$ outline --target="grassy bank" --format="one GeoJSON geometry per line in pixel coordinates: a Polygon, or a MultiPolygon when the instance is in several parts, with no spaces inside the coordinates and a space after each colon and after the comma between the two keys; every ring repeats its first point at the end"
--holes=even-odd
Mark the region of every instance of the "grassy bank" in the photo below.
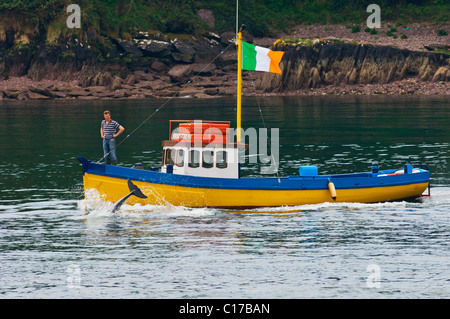
{"type": "MultiPolygon", "coordinates": [[[[101,35],[125,37],[138,30],[158,30],[164,33],[186,33],[190,34],[212,30],[219,32],[235,29],[235,18],[236,0],[217,1],[193,0],[80,0],[75,2],[81,6],[83,28],[89,26],[94,27],[101,35]],[[197,16],[198,9],[208,9],[213,12],[215,23],[212,28],[197,16]]],[[[331,23],[364,24],[369,14],[365,10],[370,1],[356,0],[305,0],[301,1],[271,0],[246,0],[239,3],[239,15],[240,23],[246,24],[250,33],[256,36],[269,36],[281,31],[286,31],[295,24],[331,23]]],[[[382,20],[400,23],[423,22],[445,23],[449,20],[450,4],[447,0],[418,0],[408,1],[379,0],[375,2],[381,7],[381,14],[382,20]]],[[[74,0],[30,0],[26,1],[12,0],[0,0],[0,15],[6,15],[15,14],[45,29],[47,24],[61,14],[67,16],[65,9],[74,0]]]]}

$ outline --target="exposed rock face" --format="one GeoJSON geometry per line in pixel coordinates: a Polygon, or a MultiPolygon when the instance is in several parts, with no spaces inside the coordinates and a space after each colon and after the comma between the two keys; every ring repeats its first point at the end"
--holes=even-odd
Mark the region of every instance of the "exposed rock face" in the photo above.
{"type": "MultiPolygon", "coordinates": [[[[182,80],[196,70],[195,64],[209,62],[221,52],[224,47],[218,35],[208,33],[201,37],[188,37],[181,39],[170,40],[166,35],[160,33],[138,32],[130,41],[117,38],[105,38],[106,44],[94,46],[87,42],[83,43],[77,39],[60,37],[56,42],[50,44],[41,42],[19,46],[11,46],[5,49],[0,47],[0,81],[9,77],[27,76],[34,81],[40,81],[46,79],[66,81],[77,80],[79,85],[83,87],[92,86],[105,86],[115,90],[119,88],[117,83],[113,83],[116,76],[124,80],[132,73],[138,71],[144,72],[155,71],[162,74],[172,70],[169,74],[175,82],[182,80]],[[186,71],[180,76],[180,70],[176,69],[178,65],[186,71]],[[194,69],[186,68],[186,64],[194,64],[194,69]]],[[[206,71],[210,73],[213,69],[206,71]]]]}
{"type": "Polygon", "coordinates": [[[143,53],[132,43],[128,41],[117,38],[113,39],[113,40],[119,48],[120,49],[125,52],[133,55],[137,57],[142,57],[143,55],[143,53]]]}
{"type": "Polygon", "coordinates": [[[180,82],[184,80],[189,78],[193,73],[191,66],[187,64],[180,64],[175,66],[169,70],[168,74],[171,78],[172,81],[176,82],[180,82]]]}
{"type": "MultiPolygon", "coordinates": [[[[82,99],[107,98],[142,98],[175,96],[210,97],[236,94],[237,55],[234,46],[234,32],[227,32],[220,35],[209,32],[200,37],[186,36],[171,40],[168,36],[157,32],[139,32],[129,39],[104,38],[104,45],[95,44],[94,38],[100,39],[97,34],[90,35],[88,40],[61,36],[52,43],[35,42],[23,45],[11,44],[0,48],[0,100],[23,99],[73,98],[82,99]]],[[[412,81],[393,91],[409,94],[421,93],[421,87],[438,88],[437,92],[447,92],[450,79],[450,56],[442,53],[409,51],[390,47],[333,42],[329,44],[320,42],[312,46],[273,45],[275,49],[285,51],[281,66],[283,70],[283,75],[247,71],[243,72],[243,82],[244,94],[298,94],[299,90],[314,92],[326,91],[330,94],[344,86],[365,86],[364,93],[376,90],[384,93],[385,88],[371,88],[377,85],[388,85],[396,81],[412,81]]],[[[255,43],[267,47],[274,42],[269,39],[265,44],[255,43]]]]}
{"type": "Polygon", "coordinates": [[[418,77],[423,80],[430,81],[450,81],[450,56],[438,53],[409,51],[386,46],[375,46],[369,45],[337,43],[339,44],[324,44],[312,46],[291,47],[287,46],[276,48],[285,52],[281,65],[283,72],[282,76],[268,74],[264,75],[258,85],[259,88],[268,91],[281,92],[307,88],[315,88],[320,86],[346,84],[362,84],[387,83],[404,79],[410,77],[418,77]]]}
{"type": "Polygon", "coordinates": [[[177,96],[206,97],[235,94],[236,70],[229,67],[236,64],[235,50],[231,49],[227,51],[228,55],[222,55],[224,48],[232,48],[228,44],[223,42],[220,36],[210,32],[201,37],[182,35],[181,39],[170,40],[166,35],[157,32],[138,32],[130,41],[118,38],[103,38],[106,44],[96,46],[88,42],[70,38],[58,38],[57,42],[29,44],[22,46],[15,46],[5,49],[0,48],[0,100],[21,99],[42,99],[53,98],[57,99],[132,98],[144,98],[177,96]]]}
{"type": "Polygon", "coordinates": [[[450,68],[448,67],[440,67],[436,72],[434,75],[432,80],[435,81],[450,81],[450,68]]]}

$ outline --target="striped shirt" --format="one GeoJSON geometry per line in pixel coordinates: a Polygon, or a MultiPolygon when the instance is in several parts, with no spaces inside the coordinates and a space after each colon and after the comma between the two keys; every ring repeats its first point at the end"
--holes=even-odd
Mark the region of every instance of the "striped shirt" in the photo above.
{"type": "Polygon", "coordinates": [[[101,122],[101,126],[104,130],[104,139],[112,139],[114,134],[116,133],[116,130],[121,126],[116,121],[112,120],[108,123],[104,120],[101,122]]]}

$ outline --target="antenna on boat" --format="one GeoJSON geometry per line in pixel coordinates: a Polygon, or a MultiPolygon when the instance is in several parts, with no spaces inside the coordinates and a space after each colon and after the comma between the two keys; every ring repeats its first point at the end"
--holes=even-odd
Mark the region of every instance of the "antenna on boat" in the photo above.
{"type": "Polygon", "coordinates": [[[237,0],[236,3],[236,41],[237,39],[239,30],[238,32],[238,21],[239,5],[239,1],[237,0]]]}

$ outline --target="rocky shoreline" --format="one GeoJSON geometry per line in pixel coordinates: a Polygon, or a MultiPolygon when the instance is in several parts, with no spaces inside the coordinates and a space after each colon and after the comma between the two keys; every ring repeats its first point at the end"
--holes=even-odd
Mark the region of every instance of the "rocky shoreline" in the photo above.
{"type": "MultiPolygon", "coordinates": [[[[50,80],[33,81],[26,76],[13,78],[0,82],[0,100],[34,100],[67,99],[92,100],[103,99],[136,99],[181,97],[186,98],[213,98],[236,95],[236,79],[231,76],[224,76],[223,82],[219,78],[213,79],[201,79],[184,85],[161,82],[161,78],[155,81],[139,80],[133,84],[121,84],[114,89],[103,86],[95,86],[81,87],[77,85],[77,81],[65,82],[50,80]]],[[[446,81],[425,81],[416,77],[383,84],[351,84],[331,85],[280,92],[269,92],[255,87],[254,82],[260,78],[252,79],[248,78],[244,81],[243,92],[244,96],[308,96],[331,95],[450,95],[450,83],[446,81]]]]}
{"type": "MultiPolygon", "coordinates": [[[[101,99],[140,99],[177,97],[210,98],[236,95],[236,53],[231,33],[219,35],[209,34],[202,39],[172,40],[161,34],[153,35],[139,33],[131,41],[113,39],[117,49],[107,52],[108,60],[93,56],[88,48],[77,42],[66,44],[68,50],[60,47],[48,48],[37,48],[33,55],[29,54],[28,60],[10,56],[0,61],[0,68],[7,76],[0,80],[0,100],[29,100],[68,99],[90,100],[101,99]]],[[[419,33],[420,25],[413,28],[417,33],[409,32],[407,39],[402,39],[400,46],[394,46],[392,37],[380,35],[370,43],[371,38],[366,33],[354,34],[347,28],[334,26],[327,34],[325,26],[310,26],[303,28],[296,28],[291,35],[304,38],[313,37],[318,34],[326,35],[308,48],[299,43],[281,48],[293,51],[302,66],[292,75],[293,65],[288,65],[290,77],[303,77],[296,86],[286,85],[292,78],[280,78],[274,82],[273,76],[258,72],[243,72],[243,94],[248,96],[297,95],[398,95],[402,94],[431,95],[450,95],[450,56],[441,50],[437,54],[423,48],[438,40],[447,41],[439,47],[448,50],[448,37],[435,36],[430,40],[424,37],[431,27],[426,25],[419,33]],[[364,80],[364,73],[378,67],[367,63],[373,63],[368,46],[383,56],[383,66],[392,60],[392,66],[385,73],[392,73],[386,78],[364,80]],[[335,64],[322,66],[323,62],[342,55],[345,50],[351,51],[348,57],[336,59],[335,64]],[[351,67],[346,69],[341,62],[348,58],[351,67]],[[398,67],[403,64],[403,73],[400,77],[398,67]],[[332,50],[323,48],[324,44],[334,46],[332,50]],[[336,39],[340,36],[338,44],[326,39],[336,39]],[[329,82],[329,74],[336,76],[329,82]],[[378,49],[385,47],[389,50],[378,49]]],[[[249,38],[254,44],[270,47],[278,40],[269,38],[257,39],[249,38]]],[[[449,26],[438,26],[445,29],[449,26]]]]}

